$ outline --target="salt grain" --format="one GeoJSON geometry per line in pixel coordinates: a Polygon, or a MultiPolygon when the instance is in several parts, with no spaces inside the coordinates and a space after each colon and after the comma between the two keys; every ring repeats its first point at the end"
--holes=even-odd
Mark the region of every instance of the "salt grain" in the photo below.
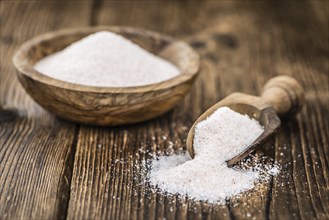
{"type": "Polygon", "coordinates": [[[156,83],[170,79],[178,75],[179,71],[175,66],[165,60],[150,53],[136,44],[121,36],[111,32],[102,31],[88,36],[70,45],[63,50],[46,57],[40,61],[35,65],[35,69],[40,72],[53,78],[73,83],[92,86],[118,87],[141,86],[156,83]]]}
{"type": "Polygon", "coordinates": [[[261,166],[253,167],[253,169],[246,170],[228,168],[225,161],[233,157],[247,148],[264,130],[260,124],[255,120],[240,114],[226,107],[220,108],[205,120],[195,126],[194,145],[195,157],[193,161],[188,153],[182,153],[169,156],[162,156],[152,161],[152,165],[149,177],[150,183],[164,191],[173,194],[186,195],[192,199],[203,200],[213,203],[225,203],[226,199],[239,194],[254,187],[256,182],[262,178],[266,178],[270,175],[274,175],[279,172],[277,168],[261,166]]]}

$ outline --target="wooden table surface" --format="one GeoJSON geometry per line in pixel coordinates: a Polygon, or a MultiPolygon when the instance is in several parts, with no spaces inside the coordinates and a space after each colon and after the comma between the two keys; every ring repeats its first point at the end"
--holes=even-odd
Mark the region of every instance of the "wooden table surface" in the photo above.
{"type": "Polygon", "coordinates": [[[1,10],[0,141],[0,219],[7,219],[176,219],[329,219],[329,119],[329,79],[328,17],[329,1],[323,0],[301,1],[147,1],[113,1],[97,0],[65,1],[1,0],[1,10]],[[156,119],[135,125],[112,128],[81,125],[65,121],[44,110],[29,97],[18,83],[12,61],[13,52],[25,41],[39,34],[64,28],[88,26],[91,25],[122,25],[140,27],[168,34],[188,42],[202,55],[202,71],[190,94],[172,111],[156,119]],[[141,180],[144,160],[150,157],[148,152],[161,152],[184,147],[188,129],[199,115],[209,107],[230,93],[237,91],[259,95],[262,86],[270,78],[280,74],[293,76],[302,84],[306,92],[306,105],[296,118],[282,124],[273,147],[262,151],[277,161],[283,168],[281,174],[251,193],[240,198],[228,200],[226,205],[219,206],[157,193],[141,180]]]}

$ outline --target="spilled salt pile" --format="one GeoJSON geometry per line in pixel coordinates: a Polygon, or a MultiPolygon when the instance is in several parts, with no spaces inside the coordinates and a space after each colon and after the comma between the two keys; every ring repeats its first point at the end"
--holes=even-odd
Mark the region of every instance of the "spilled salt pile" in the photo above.
{"type": "Polygon", "coordinates": [[[224,203],[226,199],[239,194],[254,187],[256,182],[278,173],[277,167],[271,167],[263,168],[257,165],[257,169],[242,170],[227,167],[226,160],[230,159],[242,151],[256,139],[264,130],[260,124],[255,120],[240,114],[226,107],[220,108],[205,120],[196,125],[194,139],[194,146],[195,156],[192,160],[188,153],[183,153],[176,155],[166,156],[162,156],[153,160],[149,177],[151,185],[156,186],[163,191],[174,194],[186,195],[192,199],[203,200],[213,203],[224,203]]]}
{"type": "Polygon", "coordinates": [[[34,66],[37,71],[49,76],[60,80],[78,84],[94,86],[115,87],[141,86],[156,83],[170,79],[178,75],[179,71],[174,65],[161,58],[154,55],[125,38],[121,36],[111,32],[102,31],[88,36],[70,45],[63,50],[46,57],[41,60],[34,66]]]}

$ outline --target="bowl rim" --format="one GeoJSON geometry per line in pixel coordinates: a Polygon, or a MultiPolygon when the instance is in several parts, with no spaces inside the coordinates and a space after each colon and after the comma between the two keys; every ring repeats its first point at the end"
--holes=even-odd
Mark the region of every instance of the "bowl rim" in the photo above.
{"type": "Polygon", "coordinates": [[[163,90],[174,87],[184,83],[197,76],[200,70],[200,55],[189,45],[183,41],[168,36],[157,32],[146,30],[142,28],[138,28],[126,26],[95,26],[93,27],[86,27],[62,29],[45,33],[32,38],[21,45],[15,53],[13,57],[13,64],[18,71],[25,76],[41,83],[63,89],[82,92],[105,93],[139,93],[153,91],[163,90]],[[160,38],[177,43],[181,43],[190,50],[192,57],[189,61],[189,71],[180,71],[179,75],[164,81],[157,83],[139,86],[119,87],[115,87],[93,86],[73,83],[56,79],[41,73],[35,69],[33,65],[28,60],[28,53],[31,49],[44,41],[50,40],[56,37],[76,34],[81,33],[91,34],[98,31],[112,31],[137,32],[144,35],[160,38]]]}

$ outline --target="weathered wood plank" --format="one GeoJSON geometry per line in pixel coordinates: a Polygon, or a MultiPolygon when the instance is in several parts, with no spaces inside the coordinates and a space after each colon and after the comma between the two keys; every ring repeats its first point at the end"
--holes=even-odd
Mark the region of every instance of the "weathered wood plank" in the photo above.
{"type": "Polygon", "coordinates": [[[198,1],[183,2],[163,1],[160,7],[157,1],[95,1],[78,2],[34,1],[1,1],[1,39],[0,106],[0,218],[66,218],[72,218],[147,219],[151,218],[184,219],[299,219],[329,219],[329,122],[327,116],[329,112],[328,19],[328,1],[289,2],[245,1],[198,1]],[[74,124],[57,119],[34,103],[25,93],[17,82],[11,62],[13,51],[21,43],[37,34],[65,27],[88,25],[123,25],[138,26],[169,34],[190,42],[203,57],[201,75],[193,90],[176,109],[157,119],[136,125],[113,128],[81,126],[78,130],[74,124]],[[306,106],[295,120],[283,123],[275,142],[275,148],[265,149],[264,153],[273,157],[283,168],[282,173],[253,193],[232,200],[225,206],[211,205],[154,192],[142,181],[145,159],[150,158],[149,152],[169,152],[184,146],[188,129],[196,118],[211,105],[233,91],[259,94],[266,80],[277,74],[292,75],[300,81],[306,90],[307,98],[306,106]],[[69,192],[71,176],[72,184],[69,192]]]}
{"type": "Polygon", "coordinates": [[[14,51],[20,44],[38,34],[60,28],[84,25],[89,21],[89,2],[85,1],[83,4],[50,1],[46,2],[38,1],[1,1],[1,46],[0,101],[0,210],[1,219],[61,219],[66,217],[72,172],[76,126],[56,118],[44,110],[29,98],[17,81],[14,68],[11,61],[14,51]],[[75,17],[78,11],[84,14],[83,18],[75,17]],[[2,117],[8,114],[12,117],[2,117]]]}
{"type": "MultiPolygon", "coordinates": [[[[328,133],[325,128],[329,126],[327,117],[328,113],[329,69],[327,60],[328,58],[328,24],[322,23],[320,19],[317,19],[317,11],[323,10],[311,7],[312,2],[305,2],[302,4],[289,4],[285,5],[285,9],[276,11],[271,15],[277,24],[276,33],[276,46],[279,52],[278,56],[277,67],[278,71],[293,75],[302,83],[305,89],[307,101],[305,106],[299,117],[284,125],[280,133],[277,138],[276,159],[284,166],[284,177],[280,176],[274,179],[273,191],[272,192],[273,197],[270,212],[270,217],[279,219],[288,217],[299,219],[325,219],[329,217],[328,209],[329,205],[328,201],[329,197],[328,178],[328,154],[325,152],[328,147],[328,133]],[[319,32],[313,30],[318,28],[319,32]],[[322,121],[317,119],[322,117],[322,121]]],[[[322,8],[327,4],[326,16],[328,19],[328,2],[322,2],[322,8]]]]}

